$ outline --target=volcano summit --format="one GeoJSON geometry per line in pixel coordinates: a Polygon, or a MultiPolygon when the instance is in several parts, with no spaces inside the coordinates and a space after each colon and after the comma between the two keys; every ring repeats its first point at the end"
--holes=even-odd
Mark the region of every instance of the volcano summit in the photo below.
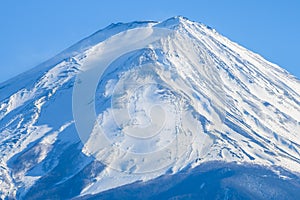
{"type": "Polygon", "coordinates": [[[0,84],[0,198],[5,199],[167,199],[173,198],[190,199],[300,199],[300,81],[283,69],[224,37],[208,26],[180,17],[174,17],[161,22],[150,21],[112,24],[77,43],[56,56],[31,70],[0,84]]]}

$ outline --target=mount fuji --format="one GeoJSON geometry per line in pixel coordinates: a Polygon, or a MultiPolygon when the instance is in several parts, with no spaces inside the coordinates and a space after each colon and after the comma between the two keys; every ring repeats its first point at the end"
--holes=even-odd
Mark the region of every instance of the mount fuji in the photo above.
{"type": "Polygon", "coordinates": [[[200,23],[191,21],[183,17],[174,17],[161,22],[150,21],[112,24],[84,39],[47,61],[28,71],[0,84],[0,199],[300,199],[300,81],[285,70],[219,34],[216,30],[200,23]]]}

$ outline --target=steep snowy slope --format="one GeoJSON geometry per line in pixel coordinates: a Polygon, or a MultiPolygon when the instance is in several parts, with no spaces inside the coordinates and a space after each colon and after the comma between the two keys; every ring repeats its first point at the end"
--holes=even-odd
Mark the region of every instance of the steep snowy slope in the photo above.
{"type": "Polygon", "coordinates": [[[64,199],[95,194],[140,180],[147,181],[165,174],[174,174],[188,168],[192,168],[209,161],[219,161],[258,164],[266,167],[277,166],[296,173],[300,173],[300,81],[281,68],[225,38],[209,27],[180,17],[175,17],[162,22],[138,22],[113,24],[85,39],[43,64],[0,85],[0,198],[39,199],[46,196],[51,199],[64,199]]]}

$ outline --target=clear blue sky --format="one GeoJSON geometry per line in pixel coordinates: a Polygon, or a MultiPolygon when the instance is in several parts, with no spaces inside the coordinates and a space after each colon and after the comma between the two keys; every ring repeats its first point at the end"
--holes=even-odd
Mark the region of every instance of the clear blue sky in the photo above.
{"type": "Polygon", "coordinates": [[[187,17],[192,20],[201,22],[212,27],[230,39],[261,55],[270,61],[279,65],[300,78],[300,8],[300,1],[296,0],[283,1],[277,0],[185,0],[178,1],[160,0],[145,1],[141,0],[109,0],[103,1],[97,0],[4,0],[0,2],[0,82],[4,81],[43,62],[73,44],[96,31],[114,22],[128,22],[138,20],[163,20],[173,16],[180,15],[187,17]]]}

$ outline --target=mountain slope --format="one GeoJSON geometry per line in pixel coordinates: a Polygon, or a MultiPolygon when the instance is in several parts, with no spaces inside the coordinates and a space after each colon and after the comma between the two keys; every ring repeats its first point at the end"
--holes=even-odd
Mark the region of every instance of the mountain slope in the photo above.
{"type": "Polygon", "coordinates": [[[164,199],[296,199],[300,196],[299,187],[299,177],[289,173],[281,169],[276,169],[277,173],[276,173],[263,167],[254,165],[240,165],[232,163],[214,162],[209,162],[189,170],[184,170],[174,175],[164,175],[156,179],[146,182],[138,182],[121,187],[109,190],[96,195],[87,195],[77,199],[164,199]],[[279,178],[277,172],[285,174],[284,178],[279,178]]]}
{"type": "Polygon", "coordinates": [[[267,61],[260,56],[232,42],[205,25],[190,21],[181,17],[175,17],[162,22],[139,22],[113,24],[74,45],[65,51],[34,69],[18,76],[0,85],[0,198],[37,199],[44,197],[64,199],[95,194],[140,180],[147,181],[165,174],[175,174],[187,168],[194,167],[209,161],[220,161],[258,164],[264,166],[278,166],[299,174],[300,164],[300,81],[281,68],[267,61]],[[95,78],[95,96],[91,97],[81,92],[94,90],[89,83],[95,78]],[[155,35],[157,31],[165,34],[154,36],[159,39],[147,43],[148,34],[155,35]],[[86,135],[82,135],[80,120],[86,120],[89,125],[88,129],[83,128],[86,135]],[[140,47],[124,52],[118,50],[129,44],[140,47]],[[109,56],[116,58],[107,64],[105,70],[102,65],[109,56]],[[103,75],[97,79],[95,72],[103,68],[103,75]],[[95,110],[95,116],[90,116],[88,110],[95,110]],[[110,143],[102,143],[104,134],[110,143]]]}

